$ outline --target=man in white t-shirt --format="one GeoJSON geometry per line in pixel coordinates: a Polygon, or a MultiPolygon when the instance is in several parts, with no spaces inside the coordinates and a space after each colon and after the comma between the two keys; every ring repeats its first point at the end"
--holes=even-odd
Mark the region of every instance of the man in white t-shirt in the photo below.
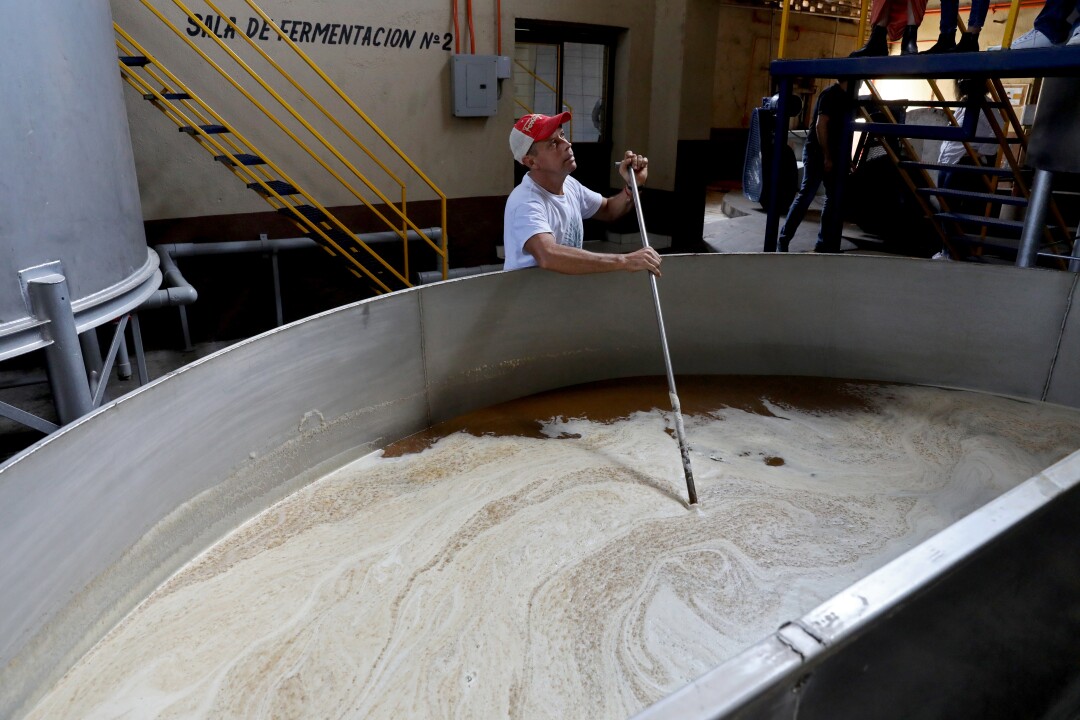
{"type": "MultiPolygon", "coordinates": [[[[569,175],[577,168],[570,141],[565,137],[561,126],[570,119],[570,112],[564,112],[554,117],[531,113],[518,120],[510,134],[510,145],[514,158],[530,171],[508,197],[504,217],[504,270],[539,267],[567,274],[646,270],[659,277],[660,255],[652,248],[643,248],[627,254],[604,254],[583,250],[583,219],[593,218],[610,222],[627,214],[634,207],[630,185],[616,195],[606,198],[582,185],[569,175]]],[[[648,159],[627,150],[619,172],[628,183],[628,170],[633,169],[639,187],[645,183],[648,159]]]]}

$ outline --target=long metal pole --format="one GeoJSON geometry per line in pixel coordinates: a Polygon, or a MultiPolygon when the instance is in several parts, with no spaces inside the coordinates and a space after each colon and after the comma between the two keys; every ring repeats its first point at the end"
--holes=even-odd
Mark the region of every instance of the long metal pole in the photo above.
{"type": "MultiPolygon", "coordinates": [[[[655,275],[648,273],[661,343],[669,390],[669,397],[674,415],[677,438],[680,450],[690,505],[697,504],[697,495],[690,461],[689,448],[686,438],[680,402],[677,394],[659,296],[655,275]]],[[[631,166],[628,171],[643,247],[650,248],[634,170],[631,166]]]]}

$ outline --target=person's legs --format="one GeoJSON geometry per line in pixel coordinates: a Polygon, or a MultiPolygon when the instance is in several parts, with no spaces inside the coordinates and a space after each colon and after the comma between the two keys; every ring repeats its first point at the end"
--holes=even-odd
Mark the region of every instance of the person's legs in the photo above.
{"type": "Polygon", "coordinates": [[[787,214],[785,221],[778,238],[778,252],[787,252],[791,241],[804,218],[807,211],[814,198],[821,183],[823,164],[820,148],[807,142],[803,150],[804,174],[800,189],[787,214]]]}
{"type": "Polygon", "coordinates": [[[959,10],[959,0],[941,0],[940,7],[941,11],[939,23],[939,36],[935,44],[923,53],[928,54],[937,54],[951,52],[955,47],[955,32],[957,28],[957,14],[959,10]]]}
{"type": "Polygon", "coordinates": [[[873,0],[870,17],[871,33],[865,45],[861,48],[850,53],[848,57],[871,57],[888,55],[888,33],[887,26],[889,22],[889,11],[892,5],[889,0],[873,0]]]}
{"type": "Polygon", "coordinates": [[[1033,28],[1040,32],[1052,42],[1058,44],[1067,40],[1071,30],[1068,18],[1077,3],[1073,0],[1046,0],[1045,5],[1036,18],[1033,28]]]}
{"type": "Polygon", "coordinates": [[[989,7],[989,0],[972,0],[969,11],[967,28],[954,49],[955,52],[979,52],[979,38],[989,7]]]}
{"type": "Polygon", "coordinates": [[[959,0],[941,0],[940,7],[939,32],[942,36],[947,34],[951,37],[953,37],[957,28],[957,18],[959,10],[959,0]]]}
{"type": "Polygon", "coordinates": [[[978,34],[984,26],[989,7],[989,0],[972,0],[969,11],[967,27],[967,31],[978,34]]]}
{"type": "Polygon", "coordinates": [[[838,184],[840,175],[838,170],[835,166],[832,171],[823,175],[823,180],[825,187],[825,198],[822,211],[818,237],[818,241],[814,248],[815,252],[836,253],[840,252],[840,247],[843,224],[843,210],[836,201],[838,184]]]}

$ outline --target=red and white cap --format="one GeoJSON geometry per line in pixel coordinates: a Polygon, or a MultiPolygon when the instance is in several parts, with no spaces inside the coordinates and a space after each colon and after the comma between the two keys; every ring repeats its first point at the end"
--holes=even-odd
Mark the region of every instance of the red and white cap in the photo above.
{"type": "Polygon", "coordinates": [[[529,114],[518,119],[511,131],[509,139],[510,147],[515,160],[521,162],[534,142],[544,140],[548,138],[557,131],[559,127],[570,120],[572,114],[566,111],[554,116],[549,116],[541,114],[529,114]]]}

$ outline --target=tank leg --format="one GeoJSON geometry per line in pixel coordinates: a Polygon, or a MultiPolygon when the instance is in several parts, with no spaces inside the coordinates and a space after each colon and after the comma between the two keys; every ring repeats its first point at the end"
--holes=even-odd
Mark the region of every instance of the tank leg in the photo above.
{"type": "Polygon", "coordinates": [[[102,375],[103,367],[100,345],[96,327],[79,334],[80,347],[82,351],[87,375],[91,388],[95,387],[102,375]]]}
{"type": "Polygon", "coordinates": [[[1016,262],[1017,267],[1035,267],[1037,263],[1038,250],[1045,225],[1046,212],[1051,190],[1052,172],[1044,170],[1036,169],[1035,173],[1016,262]]]}
{"type": "Polygon", "coordinates": [[[141,329],[139,319],[137,313],[132,312],[130,316],[131,320],[130,327],[131,325],[132,338],[135,351],[137,368],[139,376],[139,386],[145,385],[150,379],[148,373],[146,361],[141,335],[141,329]]]}
{"type": "Polygon", "coordinates": [[[93,408],[91,393],[74,319],[66,277],[57,273],[28,280],[27,287],[34,313],[40,319],[48,321],[47,333],[52,342],[44,349],[49,382],[60,424],[64,425],[90,412],[93,408]]]}

